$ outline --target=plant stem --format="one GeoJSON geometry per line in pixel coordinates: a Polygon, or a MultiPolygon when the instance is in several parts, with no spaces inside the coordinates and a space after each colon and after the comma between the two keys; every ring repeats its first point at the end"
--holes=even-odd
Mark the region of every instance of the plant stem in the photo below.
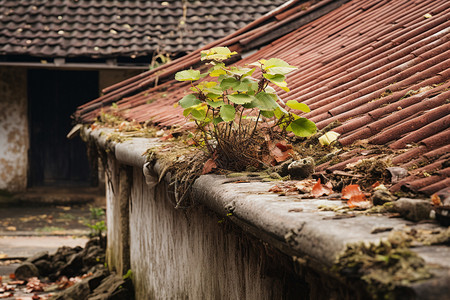
{"type": "Polygon", "coordinates": [[[256,131],[259,119],[261,115],[261,111],[259,111],[257,118],[255,122],[255,125],[252,132],[250,136],[250,138],[254,136],[255,131],[256,131]]]}

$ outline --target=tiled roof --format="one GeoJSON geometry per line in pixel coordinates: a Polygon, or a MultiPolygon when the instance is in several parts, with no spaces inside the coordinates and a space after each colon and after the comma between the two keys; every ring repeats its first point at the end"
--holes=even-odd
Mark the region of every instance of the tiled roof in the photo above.
{"type": "Polygon", "coordinates": [[[229,34],[268,12],[287,0],[274,0],[212,1],[208,0],[192,1],[173,0],[169,1],[155,0],[151,1],[83,0],[28,0],[20,1],[0,0],[0,55],[25,55],[39,57],[67,57],[84,56],[97,58],[121,56],[145,56],[154,51],[163,51],[171,53],[188,52],[229,34]]]}
{"type": "MultiPolygon", "coordinates": [[[[289,75],[288,82],[291,93],[279,92],[283,100],[295,99],[310,105],[311,112],[304,115],[322,128],[333,122],[338,126],[332,130],[341,134],[339,140],[342,145],[362,144],[385,145],[392,150],[392,164],[406,168],[416,165],[420,168],[410,172],[408,177],[393,186],[393,190],[407,187],[412,190],[430,194],[450,185],[450,2],[429,0],[421,1],[400,0],[396,1],[366,0],[352,0],[311,22],[311,14],[337,1],[320,1],[310,6],[308,10],[299,9],[301,3],[297,2],[251,24],[228,37],[205,47],[220,45],[242,50],[263,37],[271,43],[237,63],[242,65],[263,58],[278,57],[300,68],[289,75]],[[269,39],[281,31],[281,37],[273,41],[269,39]],[[301,20],[308,20],[303,26],[301,20]]],[[[163,68],[145,73],[105,90],[106,95],[79,108],[76,114],[80,121],[89,122],[98,112],[100,108],[116,102],[128,118],[143,121],[151,120],[156,124],[167,126],[184,123],[180,108],[174,109],[173,105],[188,91],[185,83],[173,82],[174,72],[198,64],[198,50],[184,58],[173,62],[163,68]],[[153,87],[159,81],[160,85],[153,87]]],[[[327,163],[317,166],[317,172],[331,172],[344,169],[349,164],[364,158],[377,157],[377,152],[361,147],[339,154],[340,162],[333,165],[327,163]]]]}

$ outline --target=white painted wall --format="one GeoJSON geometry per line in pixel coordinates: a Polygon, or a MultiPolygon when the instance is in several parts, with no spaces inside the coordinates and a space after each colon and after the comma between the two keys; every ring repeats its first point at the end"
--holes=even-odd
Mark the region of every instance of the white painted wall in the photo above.
{"type": "Polygon", "coordinates": [[[10,192],[19,192],[25,190],[27,183],[28,154],[29,140],[27,114],[27,70],[24,68],[10,67],[0,67],[0,190],[4,190],[10,192]]]}

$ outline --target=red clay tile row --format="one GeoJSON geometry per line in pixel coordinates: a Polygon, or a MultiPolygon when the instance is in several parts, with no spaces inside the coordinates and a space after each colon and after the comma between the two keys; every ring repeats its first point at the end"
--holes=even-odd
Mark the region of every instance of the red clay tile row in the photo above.
{"type": "MultiPolygon", "coordinates": [[[[370,144],[386,144],[395,151],[392,157],[392,163],[410,170],[410,176],[392,189],[410,189],[428,194],[448,185],[448,169],[443,163],[447,162],[450,151],[450,103],[450,2],[429,0],[417,2],[409,1],[353,0],[324,16],[302,26],[272,42],[255,53],[237,62],[242,65],[264,58],[278,57],[298,66],[298,70],[289,75],[290,93],[279,92],[283,100],[296,99],[308,104],[313,111],[304,115],[317,123],[320,129],[335,121],[343,123],[333,130],[342,134],[338,141],[345,146],[365,138],[370,144]],[[422,170],[433,170],[433,175],[424,177],[422,170]]],[[[119,100],[119,107],[123,106],[127,117],[142,122],[150,120],[162,126],[180,125],[184,123],[180,108],[171,108],[186,92],[186,85],[170,80],[175,72],[198,64],[199,49],[186,57],[156,70],[147,72],[105,90],[106,95],[79,108],[77,113],[81,120],[87,121],[96,115],[98,108],[119,100]],[[155,82],[163,80],[159,87],[151,87],[155,82]]],[[[261,19],[232,35],[208,46],[225,45],[237,50],[274,30],[288,27],[299,18],[306,18],[309,13],[301,10],[301,0],[289,6],[261,19]]],[[[316,170],[331,172],[345,169],[348,164],[376,156],[369,152],[353,151],[340,154],[340,164],[331,165],[327,163],[318,166],[316,170]]],[[[313,9],[331,1],[322,1],[318,3],[307,3],[313,9]]]]}

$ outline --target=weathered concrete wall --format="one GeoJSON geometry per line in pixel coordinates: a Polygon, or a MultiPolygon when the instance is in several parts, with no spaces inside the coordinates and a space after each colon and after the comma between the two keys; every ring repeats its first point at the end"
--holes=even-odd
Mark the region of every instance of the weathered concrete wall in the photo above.
{"type": "Polygon", "coordinates": [[[164,168],[159,161],[149,163],[142,169],[147,160],[143,154],[148,149],[155,149],[163,144],[159,139],[136,138],[118,144],[109,142],[106,137],[112,130],[92,131],[87,129],[88,134],[97,142],[101,149],[108,150],[110,159],[106,171],[108,178],[108,263],[119,272],[126,272],[127,259],[131,260],[130,264],[138,299],[348,299],[359,299],[382,298],[390,295],[399,299],[440,299],[449,293],[450,265],[448,261],[450,247],[445,245],[417,246],[411,249],[426,265],[431,275],[429,279],[411,282],[404,279],[400,282],[389,281],[389,287],[395,283],[394,295],[389,293],[380,283],[368,283],[350,268],[336,269],[337,264],[350,253],[346,250],[380,247],[388,240],[391,232],[376,228],[391,228],[395,234],[412,226],[417,230],[443,232],[439,226],[431,224],[414,224],[406,220],[380,215],[352,215],[342,218],[333,211],[320,209],[319,206],[337,207],[341,203],[327,199],[300,199],[294,195],[281,197],[268,191],[274,183],[253,181],[246,182],[217,175],[203,175],[193,184],[192,199],[195,204],[186,210],[176,209],[169,187],[164,180],[154,188],[145,182],[156,183],[156,178],[164,168]],[[128,216],[129,237],[124,230],[123,216],[128,216]],[[129,201],[128,215],[124,210],[122,199],[129,201]],[[371,294],[377,286],[382,288],[379,297],[371,294]],[[125,166],[133,166],[132,176],[129,172],[121,172],[125,166]],[[132,192],[123,194],[120,186],[125,186],[132,192]],[[133,178],[124,181],[123,174],[133,178]]]}
{"type": "Polygon", "coordinates": [[[29,140],[27,114],[27,71],[25,68],[5,67],[0,67],[0,190],[5,190],[9,192],[18,192],[22,191],[26,188],[27,184],[28,148],[29,140]]]}
{"type": "Polygon", "coordinates": [[[107,161],[108,161],[106,168],[105,166],[106,180],[106,200],[107,208],[106,212],[107,232],[107,248],[106,252],[107,258],[107,265],[112,270],[117,270],[122,268],[121,234],[122,234],[120,226],[120,213],[119,190],[119,163],[114,159],[112,155],[108,155],[107,161]]]}
{"type": "Polygon", "coordinates": [[[265,249],[262,244],[239,231],[231,230],[230,226],[210,211],[201,206],[194,207],[186,211],[175,210],[166,183],[161,183],[156,188],[149,188],[144,182],[141,169],[135,167],[134,172],[131,202],[130,227],[131,267],[135,276],[135,288],[138,299],[283,299],[287,294],[301,298],[308,294],[304,281],[283,270],[269,274],[271,270],[277,269],[276,264],[267,254],[269,248],[265,249]],[[291,284],[291,278],[295,283],[291,284]]]}

